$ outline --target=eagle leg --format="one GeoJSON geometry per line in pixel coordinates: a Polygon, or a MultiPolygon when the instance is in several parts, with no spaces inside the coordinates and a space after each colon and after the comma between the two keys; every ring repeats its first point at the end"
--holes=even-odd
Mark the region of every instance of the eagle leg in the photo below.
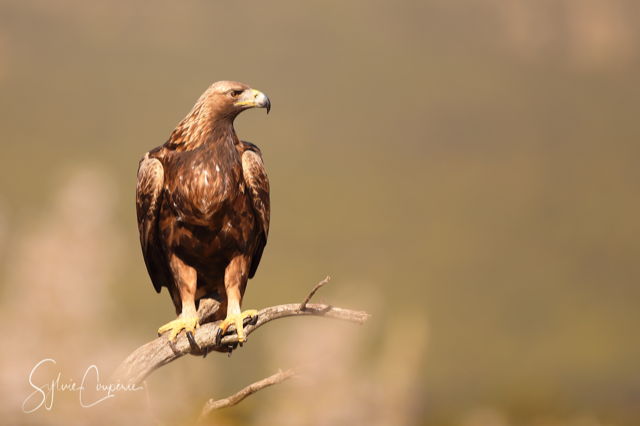
{"type": "Polygon", "coordinates": [[[179,258],[174,254],[169,258],[169,263],[176,285],[175,290],[177,290],[176,297],[179,297],[181,308],[181,312],[177,319],[169,322],[158,329],[158,336],[169,331],[169,340],[174,341],[179,333],[184,329],[191,343],[194,343],[193,334],[199,325],[195,304],[195,295],[197,287],[197,273],[195,269],[187,265],[179,258]]]}
{"type": "Polygon", "coordinates": [[[238,337],[238,343],[241,344],[246,341],[246,334],[244,330],[244,319],[250,319],[248,321],[257,320],[257,310],[249,310],[242,312],[240,306],[242,300],[242,296],[248,279],[247,272],[249,268],[250,260],[247,256],[240,255],[233,258],[229,263],[225,269],[224,284],[227,297],[227,313],[226,318],[219,324],[219,332],[216,337],[224,335],[230,326],[234,326],[238,337]]]}

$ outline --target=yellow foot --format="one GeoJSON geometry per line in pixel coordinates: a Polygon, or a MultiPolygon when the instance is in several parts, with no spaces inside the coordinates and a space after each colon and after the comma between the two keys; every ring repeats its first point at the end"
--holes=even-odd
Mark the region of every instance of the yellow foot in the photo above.
{"type": "Polygon", "coordinates": [[[169,341],[174,341],[179,332],[184,329],[187,333],[189,332],[193,333],[199,326],[197,317],[193,317],[181,318],[180,317],[162,326],[158,330],[158,336],[170,330],[169,337],[169,341]]]}
{"type": "Polygon", "coordinates": [[[257,320],[257,310],[247,310],[239,314],[233,314],[229,315],[221,322],[220,326],[221,332],[218,336],[223,336],[231,325],[234,325],[238,336],[238,342],[242,343],[246,341],[246,335],[244,331],[243,325],[245,318],[251,318],[257,320]]]}

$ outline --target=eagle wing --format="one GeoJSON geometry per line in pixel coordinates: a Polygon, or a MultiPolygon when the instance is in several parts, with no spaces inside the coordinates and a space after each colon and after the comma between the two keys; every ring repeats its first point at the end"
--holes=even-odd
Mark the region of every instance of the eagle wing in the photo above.
{"type": "Polygon", "coordinates": [[[158,159],[149,157],[148,152],[139,163],[136,192],[136,207],[141,246],[145,263],[156,292],[160,292],[162,286],[170,287],[172,280],[168,267],[167,257],[164,252],[162,243],[159,237],[159,226],[158,226],[160,207],[162,200],[162,191],[164,183],[164,170],[162,164],[158,159]]]}
{"type": "Polygon", "coordinates": [[[257,246],[253,254],[249,274],[249,278],[253,278],[258,267],[268,237],[270,216],[270,206],[269,183],[260,150],[253,144],[243,141],[243,144],[245,149],[242,155],[242,167],[244,180],[250,194],[253,208],[257,216],[261,235],[257,246]]]}

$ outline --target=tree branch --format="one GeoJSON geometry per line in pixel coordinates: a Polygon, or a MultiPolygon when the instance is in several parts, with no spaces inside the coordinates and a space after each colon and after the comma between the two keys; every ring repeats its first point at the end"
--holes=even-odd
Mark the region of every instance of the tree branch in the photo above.
{"type": "Polygon", "coordinates": [[[296,372],[292,369],[284,371],[280,370],[271,376],[251,384],[233,395],[219,400],[210,399],[204,406],[200,415],[200,420],[204,419],[211,411],[236,405],[248,396],[266,387],[280,383],[294,376],[296,372]]]}
{"type": "Polygon", "coordinates": [[[314,287],[303,302],[301,304],[299,308],[302,312],[306,309],[306,305],[319,289],[325,285],[330,281],[330,276],[327,276],[326,278],[314,286],[314,287]]]}
{"type": "MultiPolygon", "coordinates": [[[[216,334],[219,321],[204,323],[207,319],[211,319],[220,306],[217,301],[210,299],[201,299],[198,310],[198,317],[202,324],[194,333],[194,341],[197,346],[191,344],[183,332],[179,335],[175,342],[169,342],[166,334],[143,345],[130,354],[119,366],[114,374],[114,379],[125,384],[139,384],[156,369],[187,354],[204,355],[212,351],[228,353],[238,344],[237,334],[226,335],[216,345],[216,334]]],[[[314,288],[303,304],[286,304],[268,307],[258,311],[258,318],[256,324],[245,324],[245,331],[247,336],[265,324],[274,320],[287,317],[311,315],[337,319],[362,324],[369,318],[369,314],[363,311],[358,311],[335,307],[325,304],[312,304],[306,303],[322,285],[326,284],[326,279],[314,288]]],[[[231,326],[228,331],[235,331],[235,327],[231,326]]]]}

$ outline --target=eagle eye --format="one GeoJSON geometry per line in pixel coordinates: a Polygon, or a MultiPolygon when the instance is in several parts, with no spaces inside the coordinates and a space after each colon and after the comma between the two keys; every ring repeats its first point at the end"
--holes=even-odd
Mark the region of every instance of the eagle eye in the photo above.
{"type": "Polygon", "coordinates": [[[239,96],[243,91],[241,90],[232,90],[230,93],[233,98],[234,96],[234,98],[239,96]]]}

